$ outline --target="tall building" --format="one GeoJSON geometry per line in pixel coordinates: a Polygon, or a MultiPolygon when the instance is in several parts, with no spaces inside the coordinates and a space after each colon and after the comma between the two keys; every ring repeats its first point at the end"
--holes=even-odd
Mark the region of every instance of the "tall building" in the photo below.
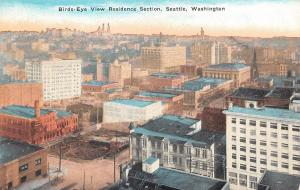
{"type": "Polygon", "coordinates": [[[225,160],[225,154],[221,152],[225,149],[225,134],[214,133],[201,129],[201,121],[193,119],[172,115],[165,115],[161,117],[150,121],[142,125],[132,129],[131,134],[131,155],[134,162],[140,162],[144,161],[150,157],[158,158],[161,166],[168,168],[172,168],[191,173],[196,173],[204,176],[224,178],[225,160]]]}
{"type": "Polygon", "coordinates": [[[156,72],[175,72],[180,70],[180,65],[185,65],[186,63],[186,48],[182,46],[177,45],[173,47],[159,46],[143,47],[141,50],[141,54],[143,66],[146,69],[151,73],[156,72]]]}
{"type": "Polygon", "coordinates": [[[34,103],[36,100],[43,101],[43,88],[41,83],[31,82],[21,82],[19,83],[4,83],[0,84],[0,107],[9,105],[13,105],[34,106],[34,103]]]}
{"type": "Polygon", "coordinates": [[[106,80],[104,78],[103,71],[103,67],[104,67],[102,63],[101,62],[101,58],[99,57],[97,57],[96,62],[96,80],[98,81],[102,81],[106,80]]]}
{"type": "Polygon", "coordinates": [[[163,107],[162,103],[160,102],[147,101],[131,99],[116,99],[109,102],[104,102],[103,107],[103,123],[129,122],[144,122],[159,116],[162,115],[163,107]]]}
{"type": "MultiPolygon", "coordinates": [[[[231,58],[231,47],[219,42],[205,42],[201,41],[203,42],[198,42],[194,43],[191,49],[192,59],[193,59],[195,63],[202,65],[211,65],[224,63],[228,63],[232,61],[231,58]]],[[[201,33],[201,38],[202,36],[202,31],[201,33]]],[[[204,36],[204,31],[203,34],[204,36]]]]}
{"type": "Polygon", "coordinates": [[[109,65],[109,81],[112,82],[116,82],[122,87],[126,86],[125,85],[125,80],[131,80],[131,64],[128,63],[128,61],[122,60],[116,60],[115,62],[109,65]]]}
{"type": "Polygon", "coordinates": [[[293,175],[300,175],[300,112],[300,98],[294,97],[291,100],[290,109],[285,109],[262,107],[229,107],[229,109],[223,112],[226,114],[226,130],[227,178],[230,183],[230,189],[236,189],[240,190],[249,189],[256,189],[258,181],[261,179],[266,170],[281,172],[293,175]]]}
{"type": "Polygon", "coordinates": [[[25,70],[27,75],[28,80],[33,81],[40,81],[43,85],[43,95],[45,101],[58,100],[77,97],[81,96],[81,66],[82,60],[51,60],[53,61],[30,62],[26,62],[25,66],[25,70]]]}
{"type": "Polygon", "coordinates": [[[12,140],[6,138],[0,137],[0,148],[1,152],[0,163],[0,189],[6,190],[10,190],[15,189],[21,184],[28,181],[33,180],[43,175],[47,174],[47,152],[44,148],[34,145],[27,144],[25,143],[12,140]]]}

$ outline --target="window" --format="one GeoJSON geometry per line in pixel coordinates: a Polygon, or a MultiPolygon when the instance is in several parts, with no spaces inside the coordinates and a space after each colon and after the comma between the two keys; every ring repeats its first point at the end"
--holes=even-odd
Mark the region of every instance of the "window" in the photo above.
{"type": "Polygon", "coordinates": [[[20,182],[22,183],[26,182],[27,178],[27,176],[24,176],[20,178],[20,182]]]}
{"type": "Polygon", "coordinates": [[[293,145],[293,150],[298,151],[300,151],[300,146],[298,145],[293,145]]]}
{"type": "Polygon", "coordinates": [[[271,164],[271,166],[277,167],[278,165],[277,161],[273,161],[272,159],[271,164]]]}
{"type": "Polygon", "coordinates": [[[256,163],[256,157],[250,157],[250,162],[256,163]]]}
{"type": "Polygon", "coordinates": [[[277,123],[271,123],[270,126],[270,128],[275,129],[277,129],[277,123]]]}
{"type": "Polygon", "coordinates": [[[300,142],[300,136],[296,135],[292,135],[294,136],[292,137],[295,142],[300,142]]]}
{"type": "Polygon", "coordinates": [[[168,156],[164,156],[164,164],[168,164],[168,160],[169,160],[168,156]]]}
{"type": "Polygon", "coordinates": [[[271,146],[274,147],[276,147],[277,149],[278,144],[277,146],[277,142],[271,142],[271,146]]]}
{"type": "Polygon", "coordinates": [[[300,161],[300,156],[298,155],[293,155],[293,160],[300,161]]]}
{"type": "Polygon", "coordinates": [[[41,163],[41,158],[35,160],[35,165],[40,165],[41,163]]]}
{"type": "Polygon", "coordinates": [[[28,164],[25,164],[19,167],[19,172],[22,172],[27,170],[28,168],[28,164]]]}
{"type": "Polygon", "coordinates": [[[250,153],[256,154],[256,149],[254,148],[250,148],[250,153]]]}
{"type": "Polygon", "coordinates": [[[246,129],[244,128],[240,128],[240,132],[241,134],[245,134],[246,133],[246,129]]]}
{"type": "Polygon", "coordinates": [[[260,159],[260,164],[267,165],[267,160],[265,159],[260,159]]]}
{"type": "Polygon", "coordinates": [[[191,153],[191,147],[186,147],[186,154],[190,155],[191,153]]]}
{"type": "Polygon", "coordinates": [[[292,130],[292,131],[299,132],[300,132],[300,126],[297,126],[293,125],[292,130]]]}
{"type": "Polygon", "coordinates": [[[250,144],[254,144],[255,145],[256,144],[256,140],[254,139],[250,139],[250,144]]]}
{"type": "Polygon", "coordinates": [[[288,148],[288,144],[284,143],[281,144],[283,149],[284,147],[285,149],[288,148]]]}
{"type": "Polygon", "coordinates": [[[288,130],[288,125],[284,124],[281,125],[281,130],[288,130]]]}
{"type": "Polygon", "coordinates": [[[251,136],[255,136],[256,134],[256,130],[250,130],[250,134],[251,136]]]}
{"type": "Polygon", "coordinates": [[[249,176],[250,188],[255,189],[257,189],[257,177],[249,176]]]}
{"type": "Polygon", "coordinates": [[[232,167],[235,168],[237,167],[235,162],[232,162],[232,167]]]}
{"type": "Polygon", "coordinates": [[[273,132],[271,133],[271,137],[276,138],[277,138],[277,133],[273,132]]]}
{"type": "Polygon", "coordinates": [[[243,186],[247,187],[247,175],[241,174],[239,174],[239,181],[241,186],[243,186]]]}
{"type": "Polygon", "coordinates": [[[232,145],[232,150],[236,150],[236,145],[232,145]]]}
{"type": "Polygon", "coordinates": [[[246,147],[245,146],[241,146],[240,149],[240,151],[245,152],[246,152],[246,147]]]}
{"type": "Polygon", "coordinates": [[[260,171],[260,173],[264,173],[266,169],[265,168],[261,168],[260,171]]]}
{"type": "Polygon", "coordinates": [[[203,152],[202,157],[203,158],[207,158],[207,150],[203,149],[202,154],[203,152]]]}
{"type": "Polygon", "coordinates": [[[281,167],[286,169],[290,168],[289,167],[288,163],[281,163],[281,167]]]}
{"type": "Polygon", "coordinates": [[[37,170],[35,173],[35,176],[40,176],[41,174],[41,170],[37,170]]]}
{"type": "Polygon", "coordinates": [[[255,172],[256,172],[256,166],[250,166],[250,171],[255,172]]]}
{"type": "Polygon", "coordinates": [[[236,154],[234,153],[232,153],[232,159],[236,159],[236,154]]]}
{"type": "Polygon", "coordinates": [[[234,132],[236,132],[236,127],[232,127],[232,132],[236,133],[234,132]]]}
{"type": "Polygon", "coordinates": [[[232,120],[231,120],[233,124],[236,124],[236,118],[232,118],[232,120]]]}
{"type": "Polygon", "coordinates": [[[236,136],[232,136],[232,141],[236,141],[236,136]]]}
{"type": "Polygon", "coordinates": [[[260,123],[260,127],[266,127],[266,122],[261,121],[260,123]]]}
{"type": "Polygon", "coordinates": [[[267,154],[266,150],[261,149],[260,152],[261,155],[267,155],[267,154]]]}
{"type": "Polygon", "coordinates": [[[229,172],[229,182],[232,184],[236,184],[237,186],[237,173],[231,172],[229,172]]]}
{"type": "Polygon", "coordinates": [[[164,144],[164,151],[167,152],[168,150],[168,143],[166,141],[164,144]]]}
{"type": "Polygon", "coordinates": [[[260,145],[262,146],[266,146],[266,144],[267,144],[265,140],[260,140],[260,145]]]}
{"type": "Polygon", "coordinates": [[[176,164],[177,164],[177,157],[174,156],[173,159],[173,163],[176,164]]]}
{"type": "Polygon", "coordinates": [[[184,147],[185,146],[181,145],[180,144],[179,149],[180,154],[183,154],[184,152],[184,147]]]}
{"type": "Polygon", "coordinates": [[[155,141],[151,140],[151,145],[152,149],[155,149],[155,141]]]}
{"type": "Polygon", "coordinates": [[[240,169],[242,170],[246,170],[247,168],[245,164],[240,164],[240,169]]]}
{"type": "Polygon", "coordinates": [[[240,119],[240,124],[245,125],[246,125],[246,120],[244,119],[240,119]]]}
{"type": "Polygon", "coordinates": [[[288,139],[288,134],[283,134],[281,135],[282,139],[288,139]]]}
{"type": "Polygon", "coordinates": [[[200,157],[200,149],[196,148],[196,157],[200,157]]]}
{"type": "Polygon", "coordinates": [[[240,155],[240,160],[246,161],[246,156],[244,155],[240,155]]]}
{"type": "Polygon", "coordinates": [[[277,157],[278,156],[277,152],[273,151],[271,151],[270,155],[273,157],[277,157]]]}
{"type": "Polygon", "coordinates": [[[281,157],[284,159],[289,159],[289,157],[287,153],[282,153],[281,157]]]}
{"type": "Polygon", "coordinates": [[[250,120],[249,124],[251,125],[249,126],[256,126],[256,121],[254,120],[250,120]]]}
{"type": "Polygon", "coordinates": [[[246,138],[244,137],[240,137],[240,142],[245,143],[246,143],[246,138]]]}
{"type": "Polygon", "coordinates": [[[262,136],[266,136],[266,131],[260,131],[260,135],[262,136]]]}
{"type": "Polygon", "coordinates": [[[177,145],[173,144],[173,152],[175,152],[176,154],[177,150],[177,145]]]}
{"type": "Polygon", "coordinates": [[[293,170],[300,171],[300,165],[293,164],[293,170]]]}

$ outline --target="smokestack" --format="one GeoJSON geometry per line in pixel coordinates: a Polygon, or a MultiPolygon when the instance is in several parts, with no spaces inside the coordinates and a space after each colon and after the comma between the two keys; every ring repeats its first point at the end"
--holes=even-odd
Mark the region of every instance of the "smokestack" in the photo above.
{"type": "Polygon", "coordinates": [[[34,104],[35,113],[35,117],[38,118],[41,116],[40,105],[40,104],[39,100],[36,100],[34,104]]]}

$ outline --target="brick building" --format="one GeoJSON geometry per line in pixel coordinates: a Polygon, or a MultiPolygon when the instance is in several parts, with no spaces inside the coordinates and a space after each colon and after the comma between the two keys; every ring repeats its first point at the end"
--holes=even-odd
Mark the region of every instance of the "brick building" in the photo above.
{"type": "Polygon", "coordinates": [[[34,101],[39,99],[42,103],[43,97],[42,83],[27,82],[21,83],[6,83],[0,84],[0,107],[14,104],[17,105],[30,106],[34,106],[34,101]]]}
{"type": "Polygon", "coordinates": [[[83,92],[106,92],[104,91],[120,88],[120,86],[117,82],[113,82],[97,81],[91,81],[83,83],[82,84],[82,88],[83,92]]]}
{"type": "Polygon", "coordinates": [[[164,107],[163,113],[169,114],[173,114],[178,115],[182,114],[183,103],[183,99],[184,95],[182,93],[178,93],[158,92],[148,92],[144,91],[134,96],[134,99],[149,101],[160,101],[163,103],[163,107],[164,107]]]}
{"type": "Polygon", "coordinates": [[[78,120],[76,115],[69,112],[52,110],[44,109],[40,109],[38,100],[35,103],[35,107],[18,106],[14,105],[3,107],[0,111],[0,136],[7,137],[13,139],[30,143],[35,144],[41,144],[54,139],[59,136],[62,136],[74,132],[77,128],[77,124],[78,120]]]}
{"type": "Polygon", "coordinates": [[[208,129],[210,131],[217,132],[221,132],[225,133],[226,131],[226,118],[224,114],[222,112],[225,110],[221,108],[209,107],[205,107],[203,110],[201,117],[202,124],[202,128],[208,129]]]}
{"type": "Polygon", "coordinates": [[[47,174],[47,154],[46,150],[38,146],[32,145],[27,144],[1,137],[0,138],[0,148],[1,152],[0,161],[0,190],[10,190],[14,189],[22,183],[27,181],[32,180],[40,176],[47,174]]]}

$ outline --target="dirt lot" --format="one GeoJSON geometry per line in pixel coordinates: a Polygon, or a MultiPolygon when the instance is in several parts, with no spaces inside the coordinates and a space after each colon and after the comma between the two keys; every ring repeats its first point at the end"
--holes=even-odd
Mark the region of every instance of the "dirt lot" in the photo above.
{"type": "MultiPolygon", "coordinates": [[[[83,189],[84,186],[86,190],[101,190],[113,183],[114,179],[114,174],[113,169],[114,163],[112,159],[102,159],[104,160],[96,159],[98,160],[84,161],[80,162],[80,163],[68,160],[62,160],[62,170],[64,174],[63,181],[54,188],[57,189],[68,190],[83,189]],[[85,183],[84,180],[84,173],[85,175],[85,183]]],[[[120,153],[116,159],[116,179],[119,179],[119,170],[118,166],[122,163],[127,162],[129,158],[129,150],[127,149],[120,153]]],[[[59,161],[58,157],[49,155],[48,160],[50,168],[57,168],[59,161]]]]}

